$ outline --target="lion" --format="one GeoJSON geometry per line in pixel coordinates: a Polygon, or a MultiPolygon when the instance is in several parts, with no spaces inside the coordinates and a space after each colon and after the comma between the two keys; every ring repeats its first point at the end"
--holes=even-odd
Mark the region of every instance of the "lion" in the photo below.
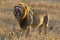
{"type": "Polygon", "coordinates": [[[31,30],[37,28],[39,29],[39,35],[42,31],[43,26],[45,28],[43,29],[45,33],[47,33],[48,23],[48,14],[43,12],[40,12],[40,10],[33,10],[25,4],[23,3],[21,3],[15,6],[14,7],[14,15],[17,20],[19,24],[21,29],[24,31],[28,29],[31,30]]]}

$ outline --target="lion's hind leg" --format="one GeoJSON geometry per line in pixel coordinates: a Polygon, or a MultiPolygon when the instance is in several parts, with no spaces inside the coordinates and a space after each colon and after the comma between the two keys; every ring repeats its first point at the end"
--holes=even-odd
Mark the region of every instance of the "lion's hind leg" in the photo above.
{"type": "Polygon", "coordinates": [[[48,16],[46,14],[43,18],[43,21],[41,25],[40,23],[39,30],[39,34],[47,34],[48,32],[48,16]]]}

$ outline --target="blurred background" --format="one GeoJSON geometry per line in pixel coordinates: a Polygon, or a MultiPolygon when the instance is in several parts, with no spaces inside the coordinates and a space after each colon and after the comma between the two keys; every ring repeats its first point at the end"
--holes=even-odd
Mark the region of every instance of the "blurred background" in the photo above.
{"type": "MultiPolygon", "coordinates": [[[[0,40],[60,40],[60,0],[0,0],[0,40]],[[49,22],[48,29],[49,29],[52,27],[51,31],[50,29],[49,31],[47,35],[38,35],[38,33],[32,34],[31,35],[33,36],[26,38],[24,36],[22,37],[20,36],[21,32],[19,31],[20,29],[19,25],[13,14],[13,8],[14,6],[20,4],[18,3],[22,2],[26,4],[30,7],[31,7],[31,9],[41,10],[42,12],[47,13],[48,13],[49,17],[49,22]]],[[[38,13],[37,10],[36,12],[38,13]]]]}

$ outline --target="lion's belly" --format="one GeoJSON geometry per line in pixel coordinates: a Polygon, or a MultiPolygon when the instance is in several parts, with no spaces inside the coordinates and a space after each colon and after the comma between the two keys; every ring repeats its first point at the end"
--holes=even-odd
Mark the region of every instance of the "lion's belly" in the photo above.
{"type": "Polygon", "coordinates": [[[33,20],[32,27],[35,27],[36,28],[40,23],[41,22],[40,18],[37,14],[33,14],[33,20]]]}

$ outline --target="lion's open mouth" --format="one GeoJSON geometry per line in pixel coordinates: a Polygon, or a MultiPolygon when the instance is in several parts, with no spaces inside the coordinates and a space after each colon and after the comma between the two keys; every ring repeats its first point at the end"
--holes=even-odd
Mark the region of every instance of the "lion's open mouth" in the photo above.
{"type": "Polygon", "coordinates": [[[19,17],[20,17],[21,13],[19,9],[16,9],[15,13],[16,11],[16,16],[19,17]]]}
{"type": "Polygon", "coordinates": [[[23,6],[19,5],[20,6],[15,6],[14,8],[15,12],[15,16],[18,18],[22,17],[21,18],[25,15],[24,14],[25,10],[23,6]]]}

